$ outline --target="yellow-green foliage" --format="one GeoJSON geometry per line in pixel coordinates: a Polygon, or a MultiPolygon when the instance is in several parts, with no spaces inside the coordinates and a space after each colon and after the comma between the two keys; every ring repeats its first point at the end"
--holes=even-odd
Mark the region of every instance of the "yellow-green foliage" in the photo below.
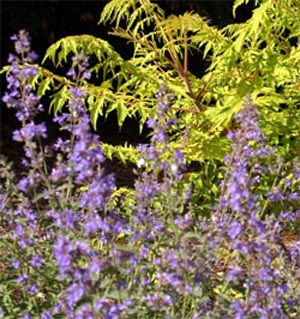
{"type": "MultiPolygon", "coordinates": [[[[133,44],[134,50],[133,57],[125,61],[108,42],[90,35],[69,36],[58,41],[47,49],[44,61],[49,59],[58,67],[67,64],[70,54],[76,54],[82,50],[88,55],[93,56],[96,61],[90,70],[100,83],[94,84],[85,82],[80,84],[88,90],[87,106],[91,115],[91,122],[95,128],[98,116],[105,116],[113,111],[117,112],[120,127],[126,118],[138,116],[141,129],[148,116],[152,114],[156,104],[155,95],[161,83],[165,82],[177,97],[170,112],[179,116],[178,132],[174,136],[172,143],[176,145],[182,145],[183,129],[188,127],[189,135],[186,150],[188,160],[221,159],[229,148],[224,132],[230,127],[234,114],[240,110],[246,93],[250,92],[253,99],[263,115],[262,122],[263,129],[273,143],[280,143],[279,136],[285,138],[285,153],[295,153],[299,146],[299,115],[300,99],[299,80],[300,50],[299,46],[300,28],[299,20],[300,12],[300,0],[275,1],[271,0],[255,0],[256,7],[250,19],[246,22],[229,25],[222,29],[210,25],[208,20],[195,13],[187,13],[177,16],[173,15],[167,16],[159,6],[147,0],[110,0],[100,16],[100,23],[114,24],[113,35],[126,39],[133,44]],[[198,78],[189,71],[188,52],[204,56],[210,63],[203,77],[198,78]]],[[[53,74],[41,66],[36,83],[39,95],[43,95],[49,90],[54,92],[51,105],[55,112],[59,112],[68,99],[66,88],[70,81],[63,77],[53,74]]],[[[135,152],[125,145],[123,160],[136,160],[135,152]]],[[[249,2],[248,0],[236,0],[233,6],[234,15],[239,6],[249,2]]],[[[120,154],[117,148],[106,146],[106,150],[113,156],[120,154]]],[[[203,68],[199,61],[199,69],[203,68]]]]}

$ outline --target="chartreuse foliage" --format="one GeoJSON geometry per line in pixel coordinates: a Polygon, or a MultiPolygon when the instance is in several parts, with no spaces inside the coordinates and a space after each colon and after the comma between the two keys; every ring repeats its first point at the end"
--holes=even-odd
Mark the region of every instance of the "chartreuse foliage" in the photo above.
{"type": "MultiPolygon", "coordinates": [[[[57,68],[67,64],[71,54],[77,54],[82,50],[93,58],[94,64],[90,70],[95,80],[93,84],[86,82],[80,84],[88,91],[87,106],[90,112],[91,122],[95,128],[99,116],[106,116],[113,111],[117,112],[118,122],[121,127],[127,117],[135,117],[139,120],[141,129],[149,116],[153,114],[154,96],[163,81],[178,97],[170,111],[179,118],[178,131],[174,133],[174,145],[182,145],[182,129],[187,128],[190,133],[186,145],[186,155],[189,160],[221,159],[228,150],[229,145],[223,133],[231,124],[233,116],[240,110],[246,93],[250,93],[263,115],[262,126],[269,139],[277,145],[284,143],[283,151],[287,154],[294,154],[299,147],[296,141],[299,134],[299,70],[300,52],[298,44],[300,33],[299,19],[300,13],[300,0],[279,1],[267,0],[256,0],[252,16],[247,22],[229,25],[222,29],[210,25],[208,20],[195,13],[188,12],[178,16],[174,15],[166,16],[164,12],[158,5],[147,0],[110,0],[100,15],[99,23],[111,24],[115,26],[111,34],[127,40],[133,45],[134,51],[133,56],[126,61],[108,42],[90,35],[69,36],[58,41],[48,48],[43,61],[51,60],[57,68]],[[210,62],[203,76],[199,78],[194,75],[189,68],[189,54],[197,54],[210,62]]],[[[57,114],[69,100],[67,89],[69,80],[41,67],[35,81],[40,97],[48,91],[52,93],[51,107],[57,114]]],[[[117,158],[122,153],[123,160],[136,160],[135,150],[125,146],[115,150],[110,146],[105,147],[117,158]]],[[[250,1],[236,0],[233,6],[234,16],[238,7],[250,1]]],[[[199,70],[204,70],[199,57],[199,70]]]]}

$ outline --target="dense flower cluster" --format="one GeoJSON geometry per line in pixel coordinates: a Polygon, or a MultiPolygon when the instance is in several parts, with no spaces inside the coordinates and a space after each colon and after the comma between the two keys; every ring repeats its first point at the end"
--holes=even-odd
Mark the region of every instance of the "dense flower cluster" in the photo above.
{"type": "Polygon", "coordinates": [[[139,147],[140,157],[137,164],[135,189],[128,190],[130,206],[115,199],[117,190],[113,175],[107,175],[103,167],[105,157],[101,149],[99,137],[91,133],[89,117],[84,107],[87,94],[80,84],[89,78],[88,61],[83,52],[72,59],[72,66],[67,74],[76,85],[68,87],[69,101],[68,110],[53,119],[66,131],[67,138],[58,138],[53,147],[56,156],[49,161],[45,160],[45,150],[39,141],[47,135],[45,124],[35,122],[36,115],[43,109],[33,91],[32,81],[38,74],[37,68],[31,65],[35,56],[31,51],[27,32],[22,31],[13,38],[19,57],[11,55],[9,59],[11,66],[7,76],[8,89],[2,99],[9,107],[13,107],[22,127],[13,133],[13,139],[24,143],[25,157],[23,161],[25,172],[18,176],[9,171],[10,165],[0,167],[1,250],[3,259],[0,263],[3,281],[0,286],[7,295],[1,299],[0,315],[19,318],[68,318],[72,319],[95,318],[115,319],[120,318],[250,318],[283,318],[299,317],[300,288],[298,283],[300,262],[299,240],[287,246],[283,241],[283,231],[298,230],[300,224],[299,201],[300,168],[297,161],[284,165],[274,149],[267,146],[267,141],[258,124],[259,112],[249,96],[236,118],[239,128],[229,133],[228,138],[232,143],[232,153],[225,158],[225,177],[220,187],[221,197],[210,217],[195,215],[190,185],[183,178],[185,173],[184,146],[174,149],[171,144],[172,134],[176,128],[176,120],[170,117],[170,109],[174,96],[164,84],[157,93],[158,105],[154,115],[146,123],[153,133],[150,143],[139,147]]]}
{"type": "Polygon", "coordinates": [[[3,172],[4,168],[1,168],[1,182],[5,181],[5,176],[10,175],[11,184],[3,183],[1,190],[0,200],[2,209],[1,212],[1,226],[5,228],[6,242],[16,242],[16,246],[9,245],[5,245],[3,252],[6,257],[8,262],[3,270],[7,272],[7,281],[15,280],[15,286],[11,288],[12,294],[20,295],[22,290],[27,293],[29,299],[34,296],[39,296],[38,299],[43,295],[42,291],[41,282],[38,278],[38,271],[46,271],[48,267],[45,262],[45,258],[51,249],[41,249],[42,245],[39,240],[40,228],[45,220],[45,216],[40,214],[37,209],[33,204],[32,198],[35,194],[34,189],[39,186],[44,176],[41,171],[37,170],[37,165],[43,163],[44,159],[39,149],[39,139],[46,137],[46,128],[44,123],[36,124],[34,121],[34,117],[43,110],[38,98],[34,95],[31,83],[33,78],[37,75],[38,69],[34,66],[29,64],[36,58],[36,54],[30,50],[30,43],[27,32],[23,30],[19,34],[12,37],[15,42],[15,49],[19,56],[9,55],[9,61],[11,64],[7,77],[7,86],[8,90],[4,95],[2,99],[8,106],[15,109],[17,119],[22,123],[22,127],[13,133],[13,139],[24,143],[24,149],[26,158],[23,161],[27,171],[27,175],[17,180],[15,175],[3,172]]]}
{"type": "Polygon", "coordinates": [[[267,201],[262,199],[259,187],[263,180],[265,174],[273,175],[274,169],[272,157],[275,150],[267,146],[267,141],[258,124],[258,111],[248,95],[242,111],[237,114],[236,119],[239,125],[239,129],[228,134],[228,138],[232,141],[233,152],[225,158],[225,162],[228,166],[225,178],[222,183],[221,188],[222,192],[220,201],[214,213],[214,219],[221,227],[222,240],[226,241],[227,246],[232,250],[234,257],[228,264],[228,270],[226,278],[227,282],[240,282],[249,295],[247,300],[238,299],[232,305],[234,319],[255,316],[262,318],[286,318],[285,306],[291,303],[293,296],[287,297],[289,283],[284,273],[275,263],[286,262],[286,250],[280,243],[283,224],[273,215],[262,218],[267,201]]]}

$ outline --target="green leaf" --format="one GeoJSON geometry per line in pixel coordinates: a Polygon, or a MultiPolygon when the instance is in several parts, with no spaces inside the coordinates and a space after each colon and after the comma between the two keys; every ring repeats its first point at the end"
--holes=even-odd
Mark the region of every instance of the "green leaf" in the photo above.
{"type": "Polygon", "coordinates": [[[236,12],[237,8],[241,6],[242,4],[246,4],[244,5],[248,4],[249,0],[235,0],[232,11],[233,13],[233,17],[236,18],[236,12]]]}
{"type": "Polygon", "coordinates": [[[126,300],[129,296],[128,292],[127,292],[124,290],[117,289],[119,290],[114,290],[107,293],[106,296],[107,298],[111,298],[111,299],[119,301],[122,300],[126,300]]]}
{"type": "Polygon", "coordinates": [[[39,96],[43,96],[46,92],[47,91],[51,89],[51,85],[53,85],[53,79],[49,77],[46,77],[45,79],[40,82],[42,83],[40,83],[37,91],[37,95],[39,96]]]}
{"type": "Polygon", "coordinates": [[[54,108],[54,112],[55,114],[61,111],[64,105],[66,105],[69,100],[70,97],[69,96],[68,88],[67,87],[63,85],[59,91],[53,95],[53,98],[51,102],[49,107],[51,111],[52,106],[54,108]]]}
{"type": "Polygon", "coordinates": [[[123,123],[127,116],[128,116],[129,112],[127,108],[124,104],[122,100],[120,100],[117,104],[117,109],[116,107],[117,112],[118,122],[119,127],[121,127],[123,123]]]}

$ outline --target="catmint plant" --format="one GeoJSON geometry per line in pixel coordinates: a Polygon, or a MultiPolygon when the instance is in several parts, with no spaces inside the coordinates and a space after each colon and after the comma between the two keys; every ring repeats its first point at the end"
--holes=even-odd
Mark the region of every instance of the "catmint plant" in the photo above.
{"type": "Polygon", "coordinates": [[[287,231],[296,236],[300,224],[299,201],[299,159],[286,163],[269,144],[259,125],[259,112],[249,95],[235,119],[239,128],[229,132],[228,137],[232,144],[232,152],[224,159],[224,179],[220,186],[220,198],[209,216],[194,213],[191,188],[184,178],[186,171],[184,154],[186,146],[170,147],[177,121],[171,115],[171,107],[175,97],[164,83],[156,95],[155,115],[146,122],[153,133],[149,144],[139,146],[134,189],[128,190],[130,201],[124,202],[116,200],[118,192],[113,175],[105,172],[105,158],[99,137],[92,132],[85,102],[88,97],[81,85],[90,79],[88,59],[83,52],[72,58],[72,65],[69,71],[68,104],[64,106],[63,112],[53,117],[65,134],[50,145],[43,145],[47,137],[46,124],[37,121],[37,115],[44,109],[33,89],[39,70],[33,63],[36,56],[30,49],[30,40],[25,30],[12,37],[17,55],[9,55],[10,66],[7,76],[7,90],[1,100],[14,109],[21,127],[13,133],[13,140],[23,143],[25,155],[22,161],[23,171],[14,173],[12,165],[1,159],[0,173],[1,245],[1,301],[0,316],[10,318],[68,318],[72,319],[95,318],[236,318],[295,318],[300,316],[299,302],[300,298],[299,273],[300,258],[299,239],[287,244],[284,240],[287,231]],[[50,160],[45,158],[47,148],[53,148],[54,154],[50,160]]]}
{"type": "Polygon", "coordinates": [[[282,223],[276,218],[275,214],[266,214],[269,194],[274,192],[274,182],[269,193],[263,195],[260,186],[264,180],[264,175],[272,175],[276,166],[274,162],[274,149],[267,146],[267,141],[258,124],[258,112],[250,97],[248,96],[243,109],[236,115],[236,120],[240,126],[237,130],[229,133],[228,137],[232,142],[232,153],[224,159],[227,167],[225,178],[221,185],[221,197],[216,209],[212,214],[215,223],[220,225],[220,240],[232,255],[227,265],[225,280],[229,286],[238,284],[239,290],[245,298],[237,298],[231,305],[233,318],[251,318],[257,316],[261,318],[287,318],[286,310],[290,300],[288,293],[290,283],[283,270],[289,257],[290,253],[285,250],[281,243],[281,235],[282,223]]]}
{"type": "Polygon", "coordinates": [[[15,109],[17,118],[21,125],[21,128],[13,132],[13,139],[23,143],[25,155],[22,161],[24,172],[15,174],[11,171],[12,167],[4,162],[1,168],[1,192],[0,196],[1,208],[1,247],[3,259],[2,269],[3,277],[1,281],[7,284],[3,291],[2,305],[5,316],[14,316],[19,317],[23,314],[28,317],[27,312],[39,313],[43,307],[48,307],[46,295],[56,294],[58,286],[54,275],[56,266],[46,261],[51,255],[51,246],[47,245],[42,237],[49,222],[44,206],[51,202],[44,191],[52,193],[50,182],[46,174],[45,160],[41,140],[47,136],[45,123],[36,123],[35,116],[44,109],[33,92],[32,81],[38,73],[38,68],[32,64],[37,55],[30,50],[30,40],[27,32],[23,30],[11,38],[15,43],[15,48],[17,55],[10,54],[8,59],[11,64],[7,77],[7,90],[1,100],[9,107],[15,109]]]}
{"type": "MultiPolygon", "coordinates": [[[[54,255],[58,263],[61,280],[65,282],[67,286],[63,292],[59,301],[53,309],[52,314],[63,314],[72,318],[84,318],[89,317],[94,318],[100,315],[100,311],[106,315],[112,310],[102,305],[95,299],[97,295],[101,296],[106,288],[101,284],[100,273],[108,271],[109,267],[113,267],[113,249],[109,250],[110,245],[113,245],[113,238],[123,231],[123,224],[107,211],[107,204],[114,188],[114,179],[112,175],[106,175],[102,166],[104,158],[98,137],[90,132],[89,118],[84,109],[83,103],[86,93],[77,87],[70,87],[69,91],[71,96],[69,108],[70,112],[56,117],[55,121],[64,126],[71,134],[72,139],[68,142],[59,140],[56,146],[64,155],[68,164],[62,168],[59,161],[51,174],[53,181],[58,185],[70,185],[66,191],[61,187],[64,196],[74,201],[73,206],[63,211],[51,211],[49,215],[54,219],[59,232],[54,247],[54,255]],[[95,238],[94,244],[90,243],[91,238],[95,238]],[[106,261],[106,258],[110,256],[111,260],[106,261]],[[101,245],[107,248],[100,249],[101,245]]],[[[73,59],[73,68],[68,73],[77,83],[89,77],[87,69],[87,59],[81,56],[73,59]],[[74,73],[74,69],[78,69],[78,74],[74,73]]],[[[122,312],[116,304],[114,313],[122,312]]],[[[123,305],[123,311],[127,307],[123,305]]],[[[105,297],[103,301],[105,306],[105,297]]]]}

